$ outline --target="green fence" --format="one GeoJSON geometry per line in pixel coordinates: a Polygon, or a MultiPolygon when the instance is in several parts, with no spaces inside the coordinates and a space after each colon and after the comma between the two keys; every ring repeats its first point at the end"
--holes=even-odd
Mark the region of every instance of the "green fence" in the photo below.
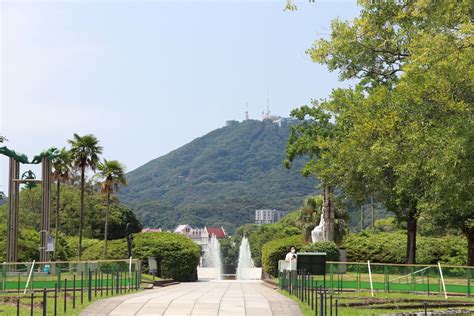
{"type": "Polygon", "coordinates": [[[19,263],[4,263],[0,265],[1,271],[0,288],[0,292],[22,292],[43,289],[53,289],[57,285],[59,290],[66,285],[69,288],[87,288],[90,281],[92,286],[107,287],[113,284],[121,286],[132,286],[139,285],[141,281],[141,264],[140,260],[133,259],[129,260],[118,260],[61,262],[19,263]]]}
{"type": "Polygon", "coordinates": [[[433,294],[464,295],[470,297],[474,294],[474,267],[463,266],[437,265],[412,265],[396,264],[366,263],[357,263],[349,262],[345,263],[335,262],[326,262],[326,276],[314,276],[313,280],[320,285],[324,284],[326,288],[333,290],[341,290],[345,289],[350,290],[384,292],[404,292],[430,295],[433,294]]]}

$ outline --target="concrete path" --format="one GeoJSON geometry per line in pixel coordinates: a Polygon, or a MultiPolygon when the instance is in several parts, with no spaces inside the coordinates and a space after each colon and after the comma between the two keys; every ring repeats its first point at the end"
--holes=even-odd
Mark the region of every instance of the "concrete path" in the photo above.
{"type": "Polygon", "coordinates": [[[265,316],[269,315],[282,316],[298,316],[302,315],[297,303],[266,286],[259,281],[217,281],[209,282],[184,283],[164,288],[158,288],[137,293],[101,300],[91,305],[80,314],[81,316],[104,315],[169,315],[230,316],[265,316]]]}

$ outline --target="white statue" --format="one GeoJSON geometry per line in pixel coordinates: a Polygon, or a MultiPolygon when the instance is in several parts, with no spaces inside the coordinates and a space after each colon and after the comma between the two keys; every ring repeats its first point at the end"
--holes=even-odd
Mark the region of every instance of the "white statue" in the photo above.
{"type": "Polygon", "coordinates": [[[325,241],[325,225],[324,216],[323,212],[321,212],[321,216],[320,223],[313,229],[311,233],[312,240],[313,244],[315,242],[325,241]]]}

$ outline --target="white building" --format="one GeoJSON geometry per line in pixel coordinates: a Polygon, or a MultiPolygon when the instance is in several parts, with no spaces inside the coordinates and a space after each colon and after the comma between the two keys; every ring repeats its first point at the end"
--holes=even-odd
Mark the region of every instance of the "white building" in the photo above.
{"type": "Polygon", "coordinates": [[[271,224],[276,222],[281,219],[284,215],[284,211],[274,210],[256,210],[255,213],[255,224],[271,224]]]}

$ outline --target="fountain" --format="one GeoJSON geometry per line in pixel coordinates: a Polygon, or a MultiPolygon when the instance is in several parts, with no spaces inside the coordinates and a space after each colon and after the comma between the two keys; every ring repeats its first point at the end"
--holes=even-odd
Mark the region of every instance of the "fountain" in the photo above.
{"type": "Polygon", "coordinates": [[[220,244],[216,236],[212,235],[209,241],[208,248],[206,252],[205,250],[204,256],[204,260],[203,265],[208,271],[212,271],[210,278],[220,280],[222,279],[222,262],[220,244]]]}
{"type": "Polygon", "coordinates": [[[239,250],[239,256],[237,269],[236,276],[237,280],[244,280],[261,279],[261,268],[256,268],[253,260],[251,257],[250,245],[248,241],[247,237],[243,236],[239,250]]]}

